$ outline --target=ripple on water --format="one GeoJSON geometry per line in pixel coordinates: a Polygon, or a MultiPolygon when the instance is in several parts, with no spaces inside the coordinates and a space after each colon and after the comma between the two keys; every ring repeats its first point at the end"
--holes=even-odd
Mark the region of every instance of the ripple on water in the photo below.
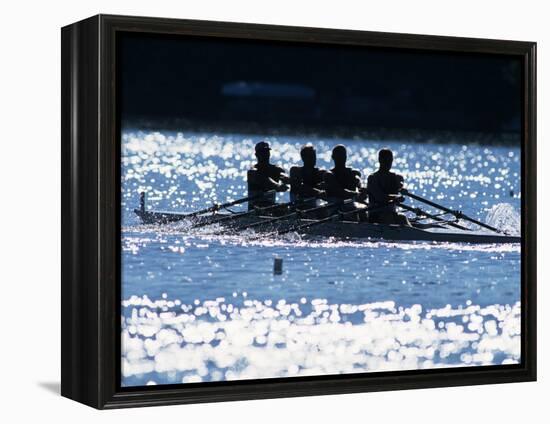
{"type": "MultiPolygon", "coordinates": [[[[122,358],[123,386],[208,381],[516,363],[520,360],[520,245],[473,245],[442,243],[364,241],[302,238],[297,234],[256,239],[247,234],[221,236],[213,233],[214,227],[190,231],[188,222],[161,227],[141,225],[132,210],[139,205],[139,192],[147,192],[147,208],[185,212],[242,197],[246,191],[246,171],[254,162],[253,147],[259,136],[124,131],[122,137],[122,245],[123,253],[122,358]],[[272,277],[272,255],[285,256],[285,272],[278,278],[272,277]]],[[[517,232],[520,201],[520,147],[478,146],[455,139],[455,144],[413,143],[406,139],[394,141],[318,139],[280,136],[270,138],[273,162],[287,168],[299,162],[299,147],[308,141],[317,145],[319,167],[331,168],[330,150],[338,142],[348,145],[349,165],[360,170],[364,179],[376,168],[378,148],[389,146],[395,153],[394,168],[404,176],[409,190],[472,216],[517,232]]],[[[279,201],[288,201],[288,194],[279,195],[279,201]]]]}
{"type": "Polygon", "coordinates": [[[425,310],[418,304],[403,308],[390,301],[361,304],[329,304],[326,299],[301,300],[295,303],[288,303],[284,300],[246,300],[239,307],[224,298],[189,303],[165,298],[152,301],[147,296],[133,296],[123,302],[122,333],[122,363],[123,385],[176,383],[370,372],[518,363],[520,359],[520,304],[483,306],[472,305],[425,310]]]}
{"type": "Polygon", "coordinates": [[[167,243],[167,236],[177,236],[179,240],[192,242],[200,240],[233,245],[257,247],[288,247],[321,249],[362,248],[375,248],[410,250],[424,250],[471,251],[503,253],[510,252],[520,252],[521,248],[520,243],[484,244],[429,242],[417,241],[389,242],[378,240],[354,239],[341,239],[333,237],[305,237],[295,232],[282,235],[267,234],[261,237],[250,237],[258,234],[251,230],[237,234],[218,234],[221,228],[218,224],[196,229],[189,229],[189,224],[176,223],[164,225],[137,225],[123,228],[123,247],[137,252],[140,246],[154,241],[167,243]]]}

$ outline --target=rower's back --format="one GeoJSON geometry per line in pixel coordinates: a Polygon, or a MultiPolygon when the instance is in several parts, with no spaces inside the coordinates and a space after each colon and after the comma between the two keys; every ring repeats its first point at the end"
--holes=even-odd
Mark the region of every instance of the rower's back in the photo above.
{"type": "Polygon", "coordinates": [[[349,167],[339,168],[335,167],[325,174],[325,186],[328,199],[329,198],[336,198],[343,199],[352,198],[360,187],[360,172],[349,167]]]}
{"type": "Polygon", "coordinates": [[[284,172],[283,168],[277,166],[270,163],[270,153],[271,149],[269,145],[266,141],[260,141],[255,146],[255,154],[257,162],[247,173],[248,196],[254,198],[248,202],[248,209],[251,210],[257,207],[266,207],[276,204],[276,192],[283,192],[288,190],[288,177],[284,172]]]}
{"type": "Polygon", "coordinates": [[[367,187],[369,202],[372,206],[376,206],[383,205],[388,203],[388,197],[392,195],[399,195],[400,191],[403,187],[404,179],[402,176],[390,171],[380,170],[379,170],[370,175],[367,180],[367,187]]]}
{"type": "Polygon", "coordinates": [[[304,166],[295,166],[290,169],[290,197],[291,201],[302,200],[306,198],[320,198],[324,196],[323,185],[325,171],[316,167],[317,156],[315,147],[310,144],[305,144],[300,150],[300,155],[304,166]]]}
{"type": "Polygon", "coordinates": [[[302,199],[308,197],[315,197],[319,195],[318,191],[322,190],[324,179],[324,173],[327,172],[316,167],[295,166],[290,169],[290,189],[291,201],[302,199]]]}
{"type": "Polygon", "coordinates": [[[400,198],[400,192],[404,184],[404,178],[400,175],[390,171],[393,161],[393,154],[391,150],[382,148],[379,152],[379,158],[380,168],[368,177],[367,182],[367,190],[369,201],[369,208],[374,210],[369,213],[369,221],[375,223],[391,224],[410,225],[406,217],[397,213],[396,205],[400,198]]]}
{"type": "Polygon", "coordinates": [[[255,164],[247,173],[248,196],[251,197],[264,195],[260,198],[255,199],[248,202],[248,209],[250,210],[256,207],[265,207],[270,206],[276,203],[276,195],[275,191],[281,191],[274,187],[274,183],[281,183],[281,176],[284,175],[284,170],[280,167],[269,163],[267,164],[255,164]],[[269,191],[272,193],[267,194],[269,191]]]}
{"type": "Polygon", "coordinates": [[[338,199],[340,200],[352,198],[357,195],[359,190],[361,187],[360,172],[349,167],[346,167],[347,155],[347,149],[342,145],[336,145],[332,151],[332,157],[335,166],[328,172],[326,173],[324,177],[326,193],[328,199],[338,199]]]}

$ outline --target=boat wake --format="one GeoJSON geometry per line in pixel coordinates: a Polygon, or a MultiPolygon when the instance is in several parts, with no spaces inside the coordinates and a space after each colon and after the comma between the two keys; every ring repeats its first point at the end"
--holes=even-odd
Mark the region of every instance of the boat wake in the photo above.
{"type": "Polygon", "coordinates": [[[215,225],[199,228],[191,228],[191,224],[188,220],[164,225],[138,225],[122,228],[123,248],[125,244],[135,245],[136,238],[146,243],[152,242],[169,243],[173,237],[191,244],[197,243],[201,244],[208,243],[246,247],[281,247],[331,249],[350,248],[364,248],[375,249],[379,248],[409,250],[429,250],[436,249],[452,251],[473,251],[491,253],[509,253],[520,252],[520,245],[516,243],[480,244],[449,242],[407,241],[385,241],[378,239],[345,239],[334,237],[303,235],[296,232],[291,232],[281,235],[265,233],[259,233],[251,229],[244,230],[238,233],[222,232],[223,226],[215,225]]]}

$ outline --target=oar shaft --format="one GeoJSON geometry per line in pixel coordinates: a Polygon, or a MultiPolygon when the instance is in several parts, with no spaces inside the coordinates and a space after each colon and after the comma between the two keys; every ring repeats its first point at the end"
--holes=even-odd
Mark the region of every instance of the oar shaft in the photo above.
{"type": "Polygon", "coordinates": [[[295,211],[281,216],[264,219],[259,220],[261,221],[232,228],[231,229],[230,227],[231,231],[240,231],[253,228],[260,226],[266,225],[284,219],[292,218],[298,214],[299,213],[295,211]]]}
{"type": "MultiPolygon", "coordinates": [[[[302,210],[296,210],[288,214],[260,220],[260,221],[253,223],[240,226],[232,229],[234,231],[239,231],[273,223],[282,220],[304,215],[338,205],[338,203],[333,203],[331,204],[323,205],[308,209],[302,210]]],[[[315,197],[310,199],[304,199],[298,203],[306,203],[310,201],[315,200],[315,197]]]]}
{"type": "MultiPolygon", "coordinates": [[[[213,221],[200,222],[192,226],[191,228],[198,228],[215,224],[221,223],[238,219],[248,216],[258,214],[279,208],[298,205],[316,199],[313,198],[290,202],[276,204],[240,213],[223,217],[213,221]]],[[[241,227],[236,227],[240,229],[248,228],[248,226],[241,227]]],[[[281,219],[282,217],[276,217],[281,219]]]]}
{"type": "Polygon", "coordinates": [[[207,220],[202,222],[198,222],[192,225],[190,228],[199,228],[216,224],[225,222],[229,220],[233,220],[248,216],[256,212],[256,211],[252,210],[250,211],[249,211],[238,213],[232,215],[224,216],[218,219],[214,220],[207,220]]]}
{"type": "Polygon", "coordinates": [[[402,194],[406,195],[411,198],[443,211],[454,215],[455,216],[463,219],[490,230],[499,233],[504,233],[504,232],[496,228],[477,220],[470,217],[460,212],[455,211],[444,206],[423,198],[412,193],[407,190],[403,190],[402,194]]]}
{"type": "Polygon", "coordinates": [[[457,212],[444,206],[423,198],[407,191],[402,191],[403,194],[411,198],[419,201],[428,205],[436,208],[451,214],[457,214],[457,212]]]}
{"type": "Polygon", "coordinates": [[[275,190],[271,190],[264,193],[239,199],[225,203],[221,204],[216,204],[210,207],[194,212],[185,215],[186,218],[188,218],[207,213],[216,211],[220,209],[226,208],[232,206],[261,198],[275,193],[275,190]]]}
{"type": "MultiPolygon", "coordinates": [[[[364,212],[373,212],[381,210],[387,207],[385,206],[381,207],[369,208],[356,208],[350,211],[339,212],[328,217],[317,220],[310,223],[303,224],[278,231],[277,234],[280,235],[285,234],[291,232],[303,230],[309,228],[326,223],[332,221],[336,220],[338,218],[342,218],[348,215],[364,212]]],[[[345,201],[344,203],[348,203],[353,201],[351,198],[349,201],[345,201]]]]}
{"type": "Polygon", "coordinates": [[[203,222],[199,222],[190,228],[198,228],[215,224],[222,223],[228,221],[239,219],[243,217],[249,216],[264,211],[269,211],[269,210],[285,206],[288,204],[286,202],[281,204],[276,204],[262,208],[255,209],[244,212],[238,213],[232,215],[224,216],[216,220],[203,222]]]}
{"type": "Polygon", "coordinates": [[[418,215],[419,213],[425,216],[438,222],[445,222],[447,226],[448,225],[458,229],[470,231],[469,230],[468,228],[455,223],[449,222],[435,215],[426,212],[422,210],[418,210],[418,208],[414,208],[404,204],[399,204],[399,208],[400,207],[406,210],[414,213],[418,215]]]}

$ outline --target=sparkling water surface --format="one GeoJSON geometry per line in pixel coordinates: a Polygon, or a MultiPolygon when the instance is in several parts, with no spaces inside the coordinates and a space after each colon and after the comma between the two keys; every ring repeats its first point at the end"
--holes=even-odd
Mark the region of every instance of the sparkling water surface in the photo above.
{"type": "MultiPolygon", "coordinates": [[[[251,237],[252,232],[228,236],[214,235],[212,229],[188,230],[186,222],[164,226],[142,225],[132,211],[139,205],[139,192],[147,192],[147,208],[185,212],[246,196],[246,172],[254,162],[253,145],[261,139],[256,136],[127,131],[123,132],[122,197],[122,384],[126,386],[397,370],[457,366],[518,363],[520,356],[520,244],[488,245],[413,242],[393,243],[363,240],[303,239],[298,233],[258,240],[251,237]],[[283,275],[273,275],[273,258],[283,258],[283,275]]],[[[330,168],[330,150],[340,142],[348,147],[348,164],[361,171],[364,179],[375,170],[377,149],[387,146],[395,152],[394,169],[404,176],[408,190],[511,232],[519,233],[520,191],[520,149],[515,147],[471,145],[466,138],[462,144],[411,143],[406,140],[383,141],[355,139],[348,140],[271,136],[272,162],[287,168],[299,161],[299,147],[309,141],[318,148],[318,166],[330,168]]],[[[288,193],[278,195],[281,201],[288,201],[288,193]]],[[[234,206],[231,210],[240,211],[246,206],[234,206]]]]}

